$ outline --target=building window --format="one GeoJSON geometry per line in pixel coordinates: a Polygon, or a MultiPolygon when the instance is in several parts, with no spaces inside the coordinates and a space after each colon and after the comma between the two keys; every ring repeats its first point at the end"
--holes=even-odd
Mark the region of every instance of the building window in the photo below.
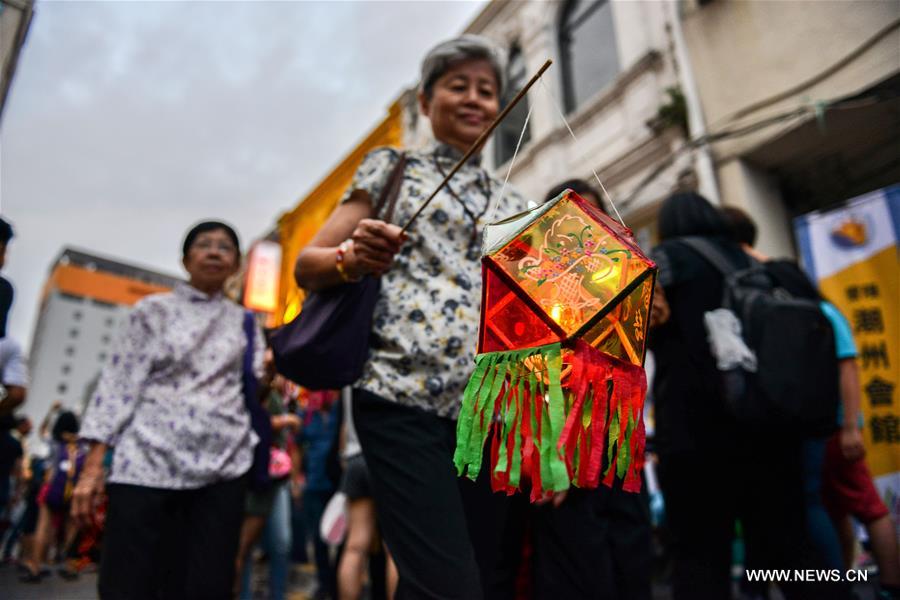
{"type": "Polygon", "coordinates": [[[57,392],[61,394],[62,394],[66,393],[67,389],[67,384],[63,383],[60,383],[57,388],[57,392]]]}
{"type": "Polygon", "coordinates": [[[101,338],[101,342],[105,344],[109,343],[111,340],[111,336],[107,334],[104,334],[101,338]]]}
{"type": "Polygon", "coordinates": [[[98,354],[98,358],[101,363],[106,361],[107,355],[105,352],[102,352],[98,354]]]}
{"type": "MultiPolygon", "coordinates": [[[[497,128],[494,140],[495,148],[495,165],[504,165],[513,155],[528,114],[528,101],[527,97],[521,100],[510,112],[497,128]]],[[[501,111],[507,105],[524,86],[527,81],[528,74],[523,56],[518,46],[513,46],[509,53],[509,60],[507,66],[507,87],[501,99],[501,111]]],[[[523,146],[530,140],[530,127],[525,132],[522,141],[523,146]]]]}
{"type": "Polygon", "coordinates": [[[105,319],[105,324],[107,327],[111,327],[114,325],[115,321],[112,317],[109,317],[105,319]]]}
{"type": "Polygon", "coordinates": [[[66,364],[62,366],[61,370],[63,375],[69,374],[71,370],[71,365],[66,364]]]}
{"type": "Polygon", "coordinates": [[[75,350],[74,346],[68,346],[64,351],[66,355],[67,356],[71,357],[75,354],[75,350]]]}
{"type": "Polygon", "coordinates": [[[74,311],[72,315],[73,320],[78,321],[80,321],[82,317],[83,316],[81,311],[74,311]]]}
{"type": "Polygon", "coordinates": [[[79,330],[75,328],[72,328],[69,333],[69,337],[74,339],[78,337],[79,333],[79,330]]]}
{"type": "Polygon", "coordinates": [[[612,2],[605,0],[568,0],[562,7],[559,24],[559,43],[563,89],[566,111],[571,112],[611,82],[619,71],[618,59],[612,15],[612,2]]]}

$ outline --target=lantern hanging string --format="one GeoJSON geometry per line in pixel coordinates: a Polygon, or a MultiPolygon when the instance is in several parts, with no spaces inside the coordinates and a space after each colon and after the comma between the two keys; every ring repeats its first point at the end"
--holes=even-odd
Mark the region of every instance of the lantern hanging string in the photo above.
{"type": "Polygon", "coordinates": [[[527,93],[530,88],[551,65],[552,61],[548,59],[537,72],[495,119],[487,129],[481,134],[434,191],[423,203],[402,228],[402,232],[406,232],[418,217],[453,176],[469,159],[473,154],[481,148],[490,135],[509,113],[527,93]]]}
{"type": "MultiPolygon", "coordinates": [[[[573,140],[577,143],[578,139],[573,131],[556,99],[541,79],[541,86],[548,96],[571,136],[573,140]]],[[[611,196],[605,187],[592,165],[591,171],[600,187],[603,193],[616,215],[621,224],[625,227],[627,227],[618,210],[611,196]]]]}
{"type": "Polygon", "coordinates": [[[532,111],[534,105],[530,105],[527,113],[512,157],[497,201],[494,205],[488,219],[487,223],[493,223],[496,217],[496,213],[504,198],[507,185],[525,134],[532,111]]]}

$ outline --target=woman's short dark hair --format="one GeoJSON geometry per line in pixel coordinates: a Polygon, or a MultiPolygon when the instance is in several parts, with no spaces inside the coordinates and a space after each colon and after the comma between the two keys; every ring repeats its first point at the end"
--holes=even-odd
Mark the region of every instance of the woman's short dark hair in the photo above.
{"type": "Polygon", "coordinates": [[[461,62],[474,59],[483,59],[488,61],[495,72],[497,85],[497,95],[501,95],[505,86],[505,55],[492,41],[485,37],[473,34],[465,34],[458,37],[441,43],[431,49],[423,60],[421,67],[421,88],[426,98],[431,99],[435,82],[452,67],[461,62]]]}
{"type": "Polygon", "coordinates": [[[728,227],[721,213],[704,197],[694,192],[685,192],[671,195],[663,203],[658,216],[658,234],[661,241],[678,237],[689,236],[701,236],[729,238],[730,234],[728,227]]]}
{"type": "Polygon", "coordinates": [[[0,244],[5,245],[14,237],[14,233],[11,224],[4,219],[0,217],[0,244]]]}
{"type": "Polygon", "coordinates": [[[184,258],[186,258],[193,243],[200,234],[217,230],[223,230],[231,240],[235,247],[238,256],[240,256],[240,246],[237,234],[233,228],[227,224],[219,221],[205,221],[197,224],[189,230],[184,240],[182,249],[184,258]]]}
{"type": "Polygon", "coordinates": [[[11,283],[0,275],[0,337],[5,337],[8,317],[14,298],[14,289],[11,283]]]}
{"type": "Polygon", "coordinates": [[[60,442],[63,441],[63,435],[67,433],[77,434],[80,428],[79,418],[72,411],[63,411],[58,416],[52,428],[52,438],[56,441],[60,442]]]}
{"type": "Polygon", "coordinates": [[[745,244],[753,248],[757,237],[757,226],[748,214],[744,211],[735,207],[726,206],[721,209],[722,214],[730,231],[730,236],[733,241],[739,244],[745,244]]]}
{"type": "Polygon", "coordinates": [[[602,197],[596,188],[583,179],[570,179],[559,184],[551,188],[544,197],[544,202],[548,202],[563,193],[566,189],[570,189],[581,196],[589,194],[598,200],[602,202],[602,197]]]}

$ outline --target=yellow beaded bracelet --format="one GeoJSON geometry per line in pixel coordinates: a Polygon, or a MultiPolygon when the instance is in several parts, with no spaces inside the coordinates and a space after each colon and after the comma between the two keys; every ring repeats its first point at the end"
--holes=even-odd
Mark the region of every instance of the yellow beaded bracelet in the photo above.
{"type": "Polygon", "coordinates": [[[357,281],[351,278],[347,273],[344,266],[344,262],[345,256],[352,246],[352,239],[348,239],[341,243],[336,250],[336,264],[335,262],[336,269],[342,281],[346,282],[357,281]]]}

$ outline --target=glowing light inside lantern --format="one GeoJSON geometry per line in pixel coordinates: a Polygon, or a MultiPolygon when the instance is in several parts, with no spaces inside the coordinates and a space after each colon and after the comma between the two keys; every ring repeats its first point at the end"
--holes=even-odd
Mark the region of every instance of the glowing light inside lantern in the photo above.
{"type": "Polygon", "coordinates": [[[556,322],[560,324],[562,317],[563,306],[559,304],[554,304],[551,309],[550,314],[551,318],[556,322]]]}

